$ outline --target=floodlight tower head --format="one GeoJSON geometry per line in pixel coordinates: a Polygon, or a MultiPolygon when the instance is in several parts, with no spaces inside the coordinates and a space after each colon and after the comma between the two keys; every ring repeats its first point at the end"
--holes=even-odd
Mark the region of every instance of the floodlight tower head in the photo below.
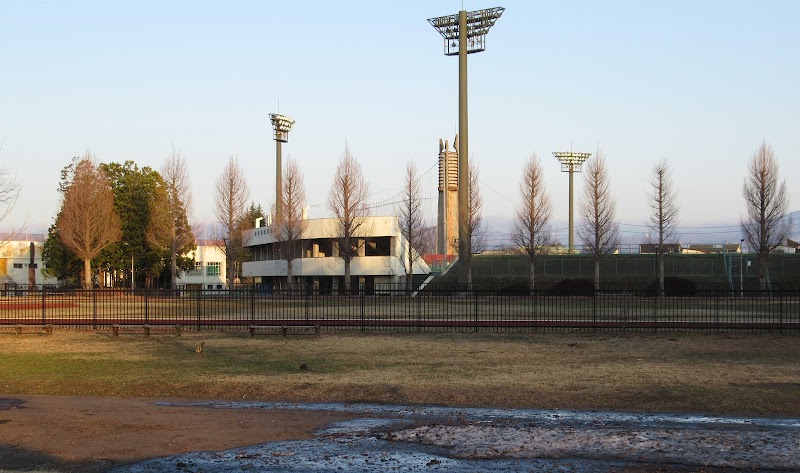
{"type": "MultiPolygon", "coordinates": [[[[501,6],[492,8],[474,11],[467,13],[467,53],[473,53],[485,50],[486,39],[486,35],[490,29],[500,17],[505,9],[501,6]]],[[[427,19],[428,21],[444,38],[444,54],[450,56],[459,55],[459,45],[458,41],[460,33],[459,28],[459,14],[451,15],[427,19]]]]}
{"type": "Polygon", "coordinates": [[[274,140],[281,142],[288,142],[288,134],[291,130],[295,122],[295,120],[287,116],[273,113],[269,115],[274,131],[274,140]]]}
{"type": "Polygon", "coordinates": [[[553,154],[561,163],[561,168],[562,172],[581,172],[582,164],[591,157],[591,153],[567,152],[554,152],[553,154]]]}

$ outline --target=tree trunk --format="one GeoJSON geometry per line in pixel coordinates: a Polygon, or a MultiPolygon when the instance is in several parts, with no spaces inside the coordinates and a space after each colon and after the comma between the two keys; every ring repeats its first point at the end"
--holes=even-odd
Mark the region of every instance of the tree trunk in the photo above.
{"type": "Polygon", "coordinates": [[[177,260],[176,251],[177,251],[175,238],[172,240],[171,247],[171,272],[170,287],[172,290],[176,289],[177,275],[177,270],[176,266],[177,264],[177,260]]]}
{"type": "Polygon", "coordinates": [[[84,262],[84,289],[88,290],[93,288],[92,287],[91,261],[91,260],[85,257],[84,262]]]}
{"type": "Polygon", "coordinates": [[[663,297],[665,294],[664,270],[664,255],[662,250],[658,256],[658,263],[659,293],[659,297],[663,297]]]}
{"type": "Polygon", "coordinates": [[[532,255],[530,255],[529,258],[529,288],[531,294],[535,289],[535,276],[534,259],[532,255]]]}
{"type": "Polygon", "coordinates": [[[600,288],[600,258],[596,257],[594,261],[594,285],[596,296],[600,288]]]}
{"type": "Polygon", "coordinates": [[[759,263],[758,267],[759,279],[759,288],[762,292],[767,289],[767,274],[768,270],[767,265],[767,260],[768,256],[767,253],[762,251],[758,256],[759,263]]]}
{"type": "Polygon", "coordinates": [[[350,293],[351,285],[350,262],[350,258],[344,258],[344,273],[345,293],[349,295],[350,293]]]}
{"type": "Polygon", "coordinates": [[[413,289],[412,284],[413,286],[413,252],[409,242],[407,253],[408,260],[406,277],[406,281],[407,289],[409,292],[413,289]]]}
{"type": "Polygon", "coordinates": [[[472,276],[471,254],[466,254],[465,256],[466,258],[464,262],[466,266],[466,283],[471,286],[473,281],[472,276]]]}

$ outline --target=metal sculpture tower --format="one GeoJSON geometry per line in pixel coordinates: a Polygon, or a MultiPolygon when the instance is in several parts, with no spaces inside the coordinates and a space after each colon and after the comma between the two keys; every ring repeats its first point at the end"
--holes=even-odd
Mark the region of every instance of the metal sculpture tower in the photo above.
{"type": "Polygon", "coordinates": [[[447,256],[454,253],[456,242],[454,237],[458,222],[458,197],[459,193],[458,178],[458,135],[456,135],[453,145],[454,150],[450,149],[448,141],[439,139],[439,183],[438,187],[439,195],[438,205],[437,246],[437,254],[443,255],[447,264],[447,256]]]}

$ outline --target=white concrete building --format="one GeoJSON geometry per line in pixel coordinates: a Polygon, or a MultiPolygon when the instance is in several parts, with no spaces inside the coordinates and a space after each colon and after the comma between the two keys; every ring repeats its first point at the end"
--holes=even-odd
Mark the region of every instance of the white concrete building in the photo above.
{"type": "MultiPolygon", "coordinates": [[[[397,216],[367,217],[364,227],[369,237],[360,238],[359,255],[351,260],[351,287],[362,283],[368,292],[373,290],[376,285],[404,283],[407,240],[401,235],[397,216]]],[[[344,260],[338,256],[338,245],[335,230],[337,221],[333,218],[306,220],[307,224],[300,241],[301,257],[292,260],[292,273],[296,283],[313,285],[323,294],[335,292],[344,285],[344,260]]],[[[253,260],[243,264],[243,277],[254,277],[256,283],[269,287],[278,287],[285,284],[288,274],[288,261],[279,257],[279,242],[275,234],[275,226],[268,226],[245,231],[243,236],[253,260]]],[[[431,271],[422,258],[418,257],[414,260],[413,271],[415,275],[425,276],[431,271]]]]}
{"type": "Polygon", "coordinates": [[[44,265],[42,259],[42,253],[45,235],[41,234],[0,234],[0,270],[0,285],[7,283],[25,285],[29,284],[30,254],[30,244],[34,244],[34,261],[33,266],[36,285],[53,285],[58,284],[57,278],[45,276],[42,272],[44,265]]]}
{"type": "Polygon", "coordinates": [[[226,262],[226,258],[223,250],[224,244],[221,240],[196,240],[196,249],[186,255],[189,258],[193,258],[195,262],[195,269],[192,271],[181,271],[178,275],[178,285],[187,289],[227,289],[226,278],[227,271],[226,262]]]}

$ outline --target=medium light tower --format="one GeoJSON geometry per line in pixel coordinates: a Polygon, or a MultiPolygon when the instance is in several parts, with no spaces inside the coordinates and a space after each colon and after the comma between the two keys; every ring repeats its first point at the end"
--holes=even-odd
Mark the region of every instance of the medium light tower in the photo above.
{"type": "Polygon", "coordinates": [[[568,251],[571,255],[574,250],[574,209],[573,172],[581,172],[582,165],[591,155],[591,153],[580,153],[571,151],[569,152],[554,152],[553,154],[561,164],[561,172],[569,172],[569,224],[568,247],[568,251]]]}
{"type": "Polygon", "coordinates": [[[444,38],[444,55],[459,57],[459,107],[458,186],[460,190],[458,194],[458,253],[459,257],[458,282],[465,285],[468,281],[468,262],[471,257],[471,237],[468,226],[468,174],[469,170],[468,153],[468,117],[467,94],[467,54],[484,51],[487,33],[504,11],[503,6],[469,12],[462,10],[457,14],[427,19],[428,21],[444,38]]]}
{"type": "Polygon", "coordinates": [[[281,144],[288,141],[288,135],[294,125],[295,120],[287,116],[279,114],[269,114],[274,131],[274,139],[276,143],[276,203],[275,224],[280,224],[282,220],[282,148],[281,144]]]}

